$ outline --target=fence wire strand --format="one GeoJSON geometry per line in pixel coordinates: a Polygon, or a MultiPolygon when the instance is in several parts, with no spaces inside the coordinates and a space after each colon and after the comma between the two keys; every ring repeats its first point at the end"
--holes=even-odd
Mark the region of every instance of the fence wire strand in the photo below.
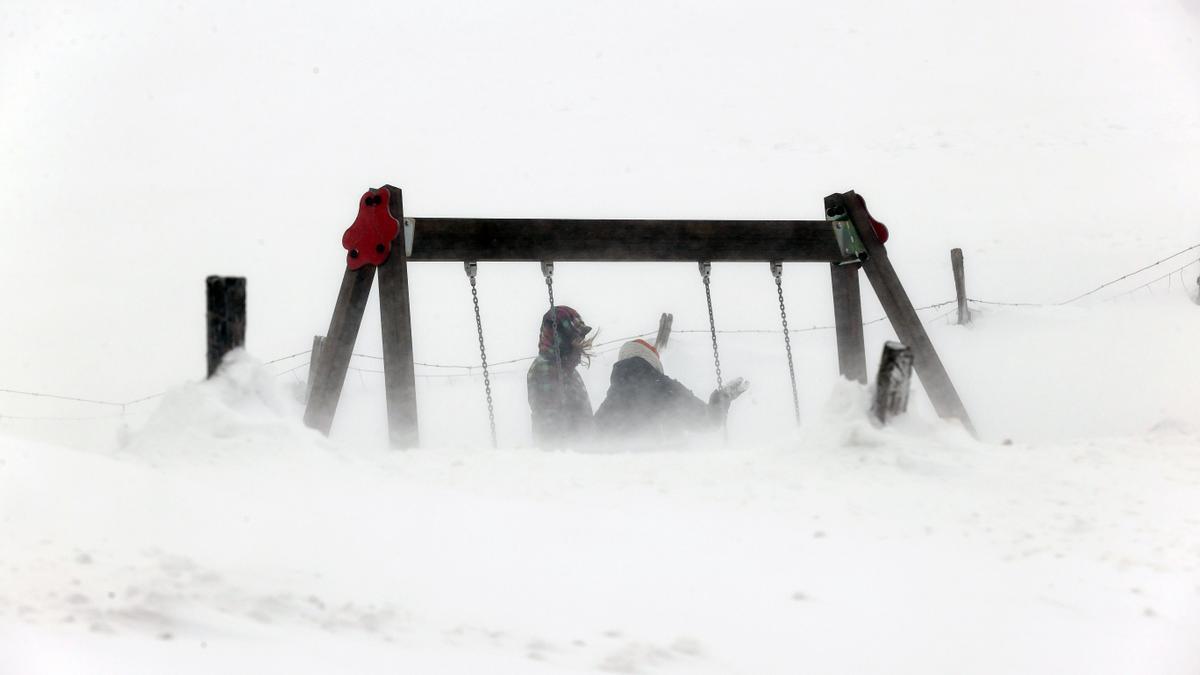
{"type": "MultiPolygon", "coordinates": [[[[6,388],[0,388],[0,393],[120,408],[120,412],[105,416],[36,416],[0,414],[0,420],[76,421],[117,419],[146,412],[128,412],[127,407],[162,397],[168,392],[164,391],[126,401],[114,401],[6,388]]],[[[1050,307],[1068,305],[1176,258],[1183,254],[1200,248],[1198,243],[1186,247],[1172,254],[1105,282],[1088,291],[1063,301],[1046,303],[999,301],[967,297],[968,302],[980,305],[1011,307],[1050,307]]],[[[1127,296],[1166,279],[1173,282],[1172,277],[1178,273],[1181,286],[1186,292],[1195,286],[1200,293],[1200,284],[1193,280],[1190,284],[1183,271],[1200,262],[1198,257],[1140,285],[1107,298],[1111,300],[1127,296]]],[[[413,363],[426,368],[464,371],[444,374],[418,373],[417,377],[430,378],[475,377],[480,366],[423,362],[413,363]]],[[[611,353],[630,340],[655,335],[657,331],[649,331],[597,343],[597,355],[611,353]]],[[[716,333],[731,334],[777,334],[779,329],[718,329],[716,333]]],[[[263,365],[270,365],[312,354],[310,349],[267,360],[263,365]]],[[[789,334],[834,330],[835,325],[819,325],[802,328],[789,328],[789,334]]],[[[536,354],[503,360],[488,365],[495,366],[509,365],[533,360],[536,354]]],[[[913,308],[919,312],[954,304],[957,300],[949,300],[913,308]]],[[[310,365],[306,362],[273,374],[279,377],[297,371],[310,365]]],[[[350,366],[349,369],[359,373],[382,374],[382,369],[367,369],[350,366]]],[[[382,361],[382,356],[353,352],[352,356],[365,359],[382,361]]],[[[673,333],[711,333],[708,329],[678,329],[673,333]]],[[[863,322],[863,327],[887,320],[887,315],[863,322]]],[[[925,321],[931,323],[946,317],[956,310],[951,310],[925,321]]],[[[519,373],[520,369],[494,371],[497,375],[519,373]]]]}
{"type": "Polygon", "coordinates": [[[1182,271],[1196,263],[1200,262],[1200,258],[1196,258],[1183,265],[1172,270],[1141,285],[1123,292],[1110,298],[1110,300],[1126,296],[1134,292],[1150,286],[1164,279],[1170,279],[1175,273],[1180,273],[1182,282],[1183,278],[1182,271]]]}
{"type": "MultiPolygon", "coordinates": [[[[988,305],[1022,307],[1047,307],[1067,305],[1092,295],[1119,282],[1158,266],[1190,251],[1200,248],[1200,242],[1184,248],[1156,261],[1124,274],[1103,283],[1090,290],[1063,301],[1042,303],[994,301],[972,298],[968,298],[968,301],[983,305],[988,305]]],[[[1176,272],[1184,269],[1198,261],[1194,260],[1185,265],[1136,288],[1113,297],[1119,297],[1148,286],[1176,272]]]]}

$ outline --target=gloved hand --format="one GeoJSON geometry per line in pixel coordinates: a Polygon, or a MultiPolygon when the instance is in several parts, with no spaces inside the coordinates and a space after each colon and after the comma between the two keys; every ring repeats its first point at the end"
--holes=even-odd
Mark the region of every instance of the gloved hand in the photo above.
{"type": "Polygon", "coordinates": [[[749,381],[743,378],[738,377],[712,392],[709,401],[709,405],[718,406],[727,411],[731,402],[747,390],[750,385],[749,381]]]}

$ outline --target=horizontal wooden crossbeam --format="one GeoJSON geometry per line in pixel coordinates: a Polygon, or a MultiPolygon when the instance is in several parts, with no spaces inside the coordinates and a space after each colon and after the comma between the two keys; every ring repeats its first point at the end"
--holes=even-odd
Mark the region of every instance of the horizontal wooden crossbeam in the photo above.
{"type": "Polygon", "coordinates": [[[740,261],[835,262],[843,260],[830,223],[823,221],[763,220],[574,220],[550,219],[436,218],[409,218],[414,228],[410,261],[642,261],[740,261]]]}

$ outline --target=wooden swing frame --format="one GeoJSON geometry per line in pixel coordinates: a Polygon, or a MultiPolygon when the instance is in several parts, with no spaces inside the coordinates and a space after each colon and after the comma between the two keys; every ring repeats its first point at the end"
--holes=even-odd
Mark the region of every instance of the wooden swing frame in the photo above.
{"type": "Polygon", "coordinates": [[[858,269],[864,271],[899,339],[913,350],[914,366],[938,415],[956,419],[973,432],[968,414],[893,267],[861,198],[851,191],[825,197],[826,220],[613,220],[442,218],[404,217],[400,188],[383,186],[392,196],[387,209],[401,226],[394,249],[382,264],[346,269],[323,346],[314,357],[313,384],[303,420],[308,426],[329,434],[373,280],[378,270],[385,384],[390,444],[397,449],[420,445],[409,295],[408,263],[429,261],[626,262],[809,262],[830,264],[840,375],[865,384],[867,375],[858,269]]]}

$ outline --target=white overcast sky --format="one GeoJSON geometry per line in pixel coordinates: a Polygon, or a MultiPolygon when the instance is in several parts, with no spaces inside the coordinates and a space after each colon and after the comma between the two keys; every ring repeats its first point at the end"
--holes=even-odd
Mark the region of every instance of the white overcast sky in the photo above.
{"type": "MultiPolygon", "coordinates": [[[[410,214],[603,216],[814,217],[826,193],[855,187],[897,226],[898,254],[917,261],[927,248],[941,260],[948,246],[995,247],[998,258],[1062,257],[1082,231],[1112,237],[1111,264],[1195,240],[1200,206],[1200,13],[1196,0],[961,2],[513,2],[75,2],[0,0],[0,303],[6,318],[0,336],[0,375],[12,386],[128,397],[191,376],[198,369],[202,276],[213,272],[251,276],[254,337],[264,356],[305,347],[310,334],[322,331],[342,263],[338,239],[363,188],[387,182],[402,186],[410,214]]],[[[1060,296],[1085,282],[1052,275],[1013,275],[1015,294],[1060,296]]]]}

